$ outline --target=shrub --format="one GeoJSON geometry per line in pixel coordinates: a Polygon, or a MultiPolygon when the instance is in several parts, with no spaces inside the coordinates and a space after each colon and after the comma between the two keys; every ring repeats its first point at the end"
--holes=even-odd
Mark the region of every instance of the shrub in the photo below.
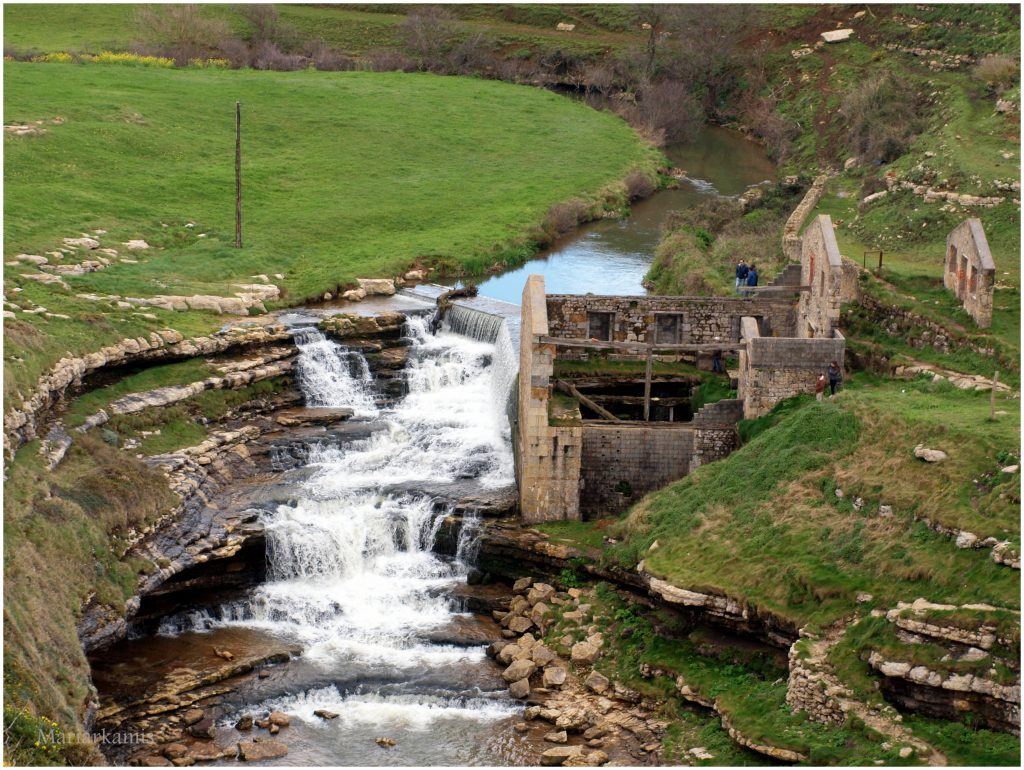
{"type": "Polygon", "coordinates": [[[175,66],[175,60],[168,57],[149,56],[128,52],[117,53],[108,51],[104,51],[94,56],[82,56],[83,60],[104,64],[115,64],[133,66],[145,66],[171,68],[175,66]]]}
{"type": "Polygon", "coordinates": [[[413,72],[418,69],[416,61],[404,53],[390,49],[372,49],[364,56],[370,70],[374,72],[396,71],[413,72]]]}
{"type": "Polygon", "coordinates": [[[991,54],[983,57],[972,69],[971,73],[974,78],[985,83],[991,88],[1000,93],[1017,82],[1020,68],[1016,58],[1005,54],[991,54]]]}
{"type": "Polygon", "coordinates": [[[231,63],[228,59],[222,58],[197,59],[190,60],[189,65],[190,68],[206,69],[230,69],[231,63]]]}
{"type": "Polygon", "coordinates": [[[582,201],[573,200],[553,205],[549,210],[544,221],[543,228],[552,238],[556,238],[574,229],[584,218],[587,212],[587,207],[582,201]]]}
{"type": "Polygon", "coordinates": [[[850,151],[869,162],[889,163],[901,156],[914,138],[923,129],[922,114],[922,101],[910,83],[888,73],[868,80],[848,94],[841,105],[840,112],[847,120],[846,143],[850,151]]]}
{"type": "Polygon", "coordinates": [[[261,70],[292,71],[303,69],[307,66],[307,59],[299,54],[293,54],[282,52],[276,44],[266,41],[258,46],[254,53],[252,63],[253,68],[261,70]]]}
{"type": "Polygon", "coordinates": [[[419,59],[424,68],[434,70],[443,69],[446,64],[446,57],[454,48],[459,26],[454,16],[448,11],[439,7],[428,7],[410,13],[400,26],[401,39],[406,50],[419,59]]]}
{"type": "Polygon", "coordinates": [[[307,48],[306,53],[308,58],[316,69],[320,71],[351,71],[357,69],[357,63],[352,59],[343,55],[327,46],[323,41],[318,40],[312,42],[307,48]]]}
{"type": "Polygon", "coordinates": [[[203,18],[197,5],[186,4],[182,5],[143,5],[138,8],[135,18],[141,35],[146,42],[157,47],[164,56],[171,57],[182,67],[194,58],[206,58],[217,55],[223,44],[232,37],[229,26],[224,20],[203,18]]]}
{"type": "Polygon", "coordinates": [[[638,169],[633,169],[626,177],[624,181],[627,194],[631,200],[634,200],[648,197],[655,191],[656,187],[653,181],[643,172],[638,169]]]}
{"type": "Polygon", "coordinates": [[[52,52],[34,56],[32,57],[31,61],[38,63],[70,63],[76,59],[71,53],[63,52],[52,52]]]}

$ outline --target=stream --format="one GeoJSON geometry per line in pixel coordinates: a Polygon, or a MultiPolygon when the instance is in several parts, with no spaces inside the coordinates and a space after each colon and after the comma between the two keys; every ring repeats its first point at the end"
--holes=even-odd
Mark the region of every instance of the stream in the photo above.
{"type": "Polygon", "coordinates": [[[547,293],[646,295],[642,283],[661,237],[662,224],[670,212],[693,207],[717,195],[738,196],[750,187],[774,178],[775,168],[761,146],[728,129],[707,126],[688,144],[670,146],[664,151],[674,166],[687,171],[687,179],[681,181],[678,188],[658,192],[649,198],[632,204],[629,217],[601,220],[583,225],[520,267],[502,274],[471,279],[478,283],[479,294],[519,305],[525,279],[532,274],[543,274],[547,293]]]}

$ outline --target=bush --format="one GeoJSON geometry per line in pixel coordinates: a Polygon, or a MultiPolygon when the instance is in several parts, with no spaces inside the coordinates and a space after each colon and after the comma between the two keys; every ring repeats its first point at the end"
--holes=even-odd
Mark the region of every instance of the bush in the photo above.
{"type": "Polygon", "coordinates": [[[31,61],[37,63],[70,63],[76,59],[71,53],[63,52],[52,52],[31,57],[31,61]]]}
{"type": "Polygon", "coordinates": [[[370,70],[374,72],[396,71],[413,72],[419,69],[416,61],[404,53],[390,49],[372,49],[364,56],[370,70]]]}
{"type": "Polygon", "coordinates": [[[866,81],[847,95],[840,109],[847,122],[846,141],[848,149],[854,154],[869,162],[889,163],[902,155],[915,137],[923,129],[922,112],[923,104],[913,85],[888,73],[866,81]]]}
{"type": "Polygon", "coordinates": [[[429,7],[409,13],[400,26],[400,33],[404,47],[414,56],[418,58],[424,68],[432,70],[443,70],[447,62],[447,56],[454,48],[459,26],[454,16],[448,11],[439,7],[429,7]]]}
{"type": "Polygon", "coordinates": [[[197,5],[186,5],[140,6],[136,12],[136,20],[140,33],[146,42],[157,47],[163,56],[173,58],[179,66],[186,66],[192,59],[216,56],[225,42],[233,37],[225,20],[203,18],[197,5]]]}
{"type": "Polygon", "coordinates": [[[983,57],[972,69],[971,73],[974,78],[984,83],[1000,94],[1017,83],[1020,67],[1016,58],[1005,54],[991,54],[983,57]]]}
{"type": "Polygon", "coordinates": [[[650,196],[655,191],[656,187],[655,183],[644,173],[638,169],[633,169],[626,177],[624,181],[628,197],[632,200],[642,199],[650,196]]]}
{"type": "Polygon", "coordinates": [[[260,70],[293,71],[304,69],[307,65],[307,59],[302,55],[282,52],[276,44],[266,41],[258,46],[254,53],[252,63],[253,68],[260,70]]]}
{"type": "Polygon", "coordinates": [[[556,204],[549,209],[542,227],[549,236],[556,238],[576,228],[584,219],[587,213],[587,207],[582,201],[574,200],[556,204]]]}
{"type": "Polygon", "coordinates": [[[132,66],[147,66],[169,68],[175,67],[175,60],[168,57],[149,56],[128,52],[118,53],[106,51],[91,57],[82,58],[96,63],[107,64],[118,64],[132,66]]]}

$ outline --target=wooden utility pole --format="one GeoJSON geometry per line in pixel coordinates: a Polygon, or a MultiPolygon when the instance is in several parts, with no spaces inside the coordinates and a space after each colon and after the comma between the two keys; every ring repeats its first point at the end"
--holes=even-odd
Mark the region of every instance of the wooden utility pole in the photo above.
{"type": "Polygon", "coordinates": [[[993,378],[993,382],[991,390],[990,403],[990,419],[994,421],[995,419],[996,394],[998,383],[999,372],[996,370],[993,378]]]}
{"type": "Polygon", "coordinates": [[[235,132],[236,136],[235,169],[236,192],[235,211],[235,248],[242,248],[242,218],[241,195],[241,152],[240,129],[240,102],[236,101],[235,108],[235,132]]]}

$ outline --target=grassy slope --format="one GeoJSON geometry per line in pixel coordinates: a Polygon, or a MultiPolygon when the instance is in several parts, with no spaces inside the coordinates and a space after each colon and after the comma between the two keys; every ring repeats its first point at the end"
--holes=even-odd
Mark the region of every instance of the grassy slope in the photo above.
{"type": "MultiPolygon", "coordinates": [[[[496,263],[525,258],[532,249],[531,233],[552,204],[581,193],[595,195],[636,166],[653,167],[654,157],[622,122],[550,93],[494,82],[405,74],[184,71],[95,65],[41,65],[6,63],[5,108],[8,121],[60,116],[68,120],[42,136],[5,137],[5,254],[44,253],[61,245],[61,238],[100,227],[105,247],[141,237],[157,247],[139,262],[67,279],[73,290],[141,296],[163,293],[230,293],[256,273],[283,273],[287,301],[300,301],[366,276],[396,275],[417,260],[478,272],[496,263]],[[233,100],[244,103],[244,249],[233,249],[233,100]]],[[[8,335],[8,355],[25,359],[25,365],[7,373],[6,390],[28,386],[59,354],[95,349],[98,336],[107,341],[166,325],[215,328],[215,321],[202,314],[158,313],[158,323],[16,278],[27,267],[8,267],[6,281],[24,286],[22,297],[75,316],[71,321],[18,314],[17,336],[8,335]],[[99,328],[80,322],[85,313],[105,311],[99,328]]]]}

